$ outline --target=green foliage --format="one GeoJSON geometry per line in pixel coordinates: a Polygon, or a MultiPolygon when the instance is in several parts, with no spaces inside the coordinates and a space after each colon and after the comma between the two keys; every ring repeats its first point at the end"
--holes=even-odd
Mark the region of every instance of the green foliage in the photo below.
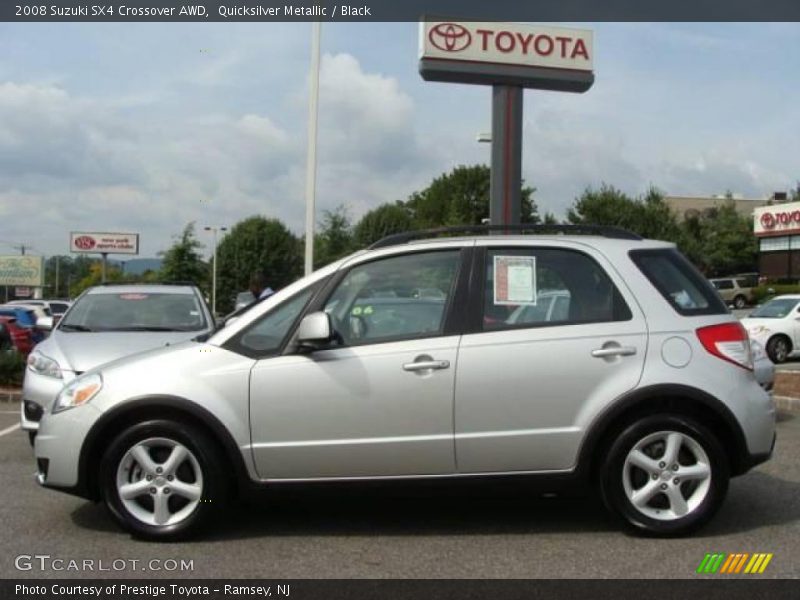
{"type": "Polygon", "coordinates": [[[322,220],[318,225],[318,231],[315,236],[314,249],[314,269],[319,268],[347,255],[352,252],[353,242],[352,226],[346,207],[340,205],[333,211],[324,211],[322,220]]]}
{"type": "Polygon", "coordinates": [[[414,219],[409,209],[401,201],[394,204],[384,204],[366,213],[354,228],[353,233],[353,241],[356,248],[367,247],[378,240],[386,236],[407,231],[413,228],[414,219]]]}
{"type": "Polygon", "coordinates": [[[796,284],[769,284],[753,288],[752,295],[756,304],[760,304],[773,297],[784,294],[796,294],[800,293],[800,285],[796,284]]]}
{"type": "MultiPolygon", "coordinates": [[[[458,166],[449,173],[443,174],[434,180],[426,189],[412,194],[406,204],[413,216],[415,228],[422,229],[449,226],[481,224],[482,220],[489,217],[490,185],[490,169],[487,165],[458,166]]],[[[532,197],[534,192],[533,188],[523,186],[521,194],[521,223],[539,223],[537,207],[532,197]]]]}
{"type": "Polygon", "coordinates": [[[757,262],[758,248],[758,240],[753,236],[752,220],[737,213],[734,202],[731,198],[722,207],[709,209],[698,216],[687,219],[682,225],[683,237],[680,241],[681,248],[694,263],[709,276],[719,276],[733,273],[753,271],[757,262]]]}
{"type": "Polygon", "coordinates": [[[19,386],[22,384],[26,362],[24,357],[20,353],[13,351],[0,352],[0,385],[19,386]]]}
{"type": "Polygon", "coordinates": [[[647,238],[674,241],[678,241],[680,237],[680,229],[674,215],[663,200],[663,196],[657,191],[651,188],[643,198],[633,199],[612,186],[603,183],[598,191],[589,187],[575,202],[568,212],[567,221],[573,224],[591,224],[622,227],[647,238]]]}
{"type": "Polygon", "coordinates": [[[303,251],[300,241],[278,220],[257,216],[253,216],[237,223],[218,245],[217,255],[218,265],[218,276],[217,299],[218,310],[223,313],[232,310],[235,295],[248,289],[250,277],[255,271],[262,271],[265,275],[269,286],[275,290],[285,286],[297,279],[302,274],[303,262],[303,251]]]}
{"type": "Polygon", "coordinates": [[[723,206],[705,211],[680,223],[664,201],[661,193],[651,188],[644,197],[633,199],[611,186],[603,184],[599,190],[587,189],[582,196],[575,201],[567,216],[569,223],[608,225],[626,228],[644,237],[674,242],[708,277],[755,270],[757,252],[757,242],[752,233],[752,224],[749,219],[738,214],[731,198],[723,206]]]}
{"type": "MultiPolygon", "coordinates": [[[[88,273],[82,278],[70,286],[70,297],[75,298],[88,288],[102,284],[102,260],[97,260],[88,265],[88,273]]],[[[111,282],[118,282],[123,280],[121,268],[107,264],[106,277],[106,281],[111,282]]]]}
{"type": "Polygon", "coordinates": [[[193,222],[186,225],[183,231],[176,239],[175,243],[167,250],[159,253],[163,258],[161,273],[162,280],[166,282],[173,281],[185,281],[192,282],[201,287],[207,287],[211,267],[202,258],[200,250],[203,246],[195,236],[194,225],[193,222]]]}

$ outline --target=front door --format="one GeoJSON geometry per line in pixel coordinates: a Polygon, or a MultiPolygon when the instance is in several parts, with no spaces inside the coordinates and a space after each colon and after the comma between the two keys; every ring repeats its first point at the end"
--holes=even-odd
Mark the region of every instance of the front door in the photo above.
{"type": "Polygon", "coordinates": [[[445,334],[446,317],[450,306],[460,261],[458,249],[391,256],[356,265],[345,274],[322,306],[330,316],[339,340],[334,346],[307,354],[292,354],[258,360],[251,373],[251,426],[254,457],[259,476],[264,479],[307,479],[446,474],[454,472],[453,417],[454,385],[459,336],[445,334]]]}

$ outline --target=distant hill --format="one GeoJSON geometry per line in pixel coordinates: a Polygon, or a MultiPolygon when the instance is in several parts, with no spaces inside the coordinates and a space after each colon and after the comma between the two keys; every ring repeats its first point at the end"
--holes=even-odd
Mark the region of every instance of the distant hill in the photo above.
{"type": "MultiPolygon", "coordinates": [[[[125,261],[125,273],[132,275],[140,275],[148,270],[156,271],[160,269],[162,264],[162,260],[157,258],[138,258],[125,261]]],[[[116,260],[109,260],[108,262],[117,266],[121,266],[122,261],[114,259],[116,260]]]]}

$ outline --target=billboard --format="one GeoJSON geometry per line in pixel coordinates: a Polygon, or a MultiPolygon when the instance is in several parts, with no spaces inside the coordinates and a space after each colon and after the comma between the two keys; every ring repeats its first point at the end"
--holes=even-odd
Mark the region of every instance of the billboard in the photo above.
{"type": "Polygon", "coordinates": [[[773,236],[777,236],[800,233],[800,202],[795,202],[759,207],[754,210],[754,231],[755,235],[760,237],[773,236]]]}
{"type": "Polygon", "coordinates": [[[130,233],[92,232],[71,232],[70,237],[70,251],[74,253],[92,253],[96,254],[100,253],[119,254],[138,254],[139,234],[130,233]]]}
{"type": "Polygon", "coordinates": [[[0,285],[5,286],[40,287],[43,285],[43,257],[39,256],[32,256],[22,255],[20,256],[0,256],[0,285]]]}
{"type": "Polygon", "coordinates": [[[420,72],[425,80],[483,84],[502,84],[533,88],[578,92],[586,91],[593,84],[593,31],[514,23],[451,21],[422,21],[420,25],[419,46],[420,72]]]}

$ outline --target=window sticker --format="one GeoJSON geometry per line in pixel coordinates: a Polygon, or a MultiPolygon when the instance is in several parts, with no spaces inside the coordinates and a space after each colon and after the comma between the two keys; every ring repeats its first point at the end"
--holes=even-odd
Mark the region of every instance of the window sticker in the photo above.
{"type": "Polygon", "coordinates": [[[536,261],[535,257],[515,256],[494,256],[494,305],[537,305],[536,261]]]}
{"type": "Polygon", "coordinates": [[[119,298],[123,300],[144,300],[148,298],[148,294],[134,293],[125,293],[119,295],[119,298]]]}

